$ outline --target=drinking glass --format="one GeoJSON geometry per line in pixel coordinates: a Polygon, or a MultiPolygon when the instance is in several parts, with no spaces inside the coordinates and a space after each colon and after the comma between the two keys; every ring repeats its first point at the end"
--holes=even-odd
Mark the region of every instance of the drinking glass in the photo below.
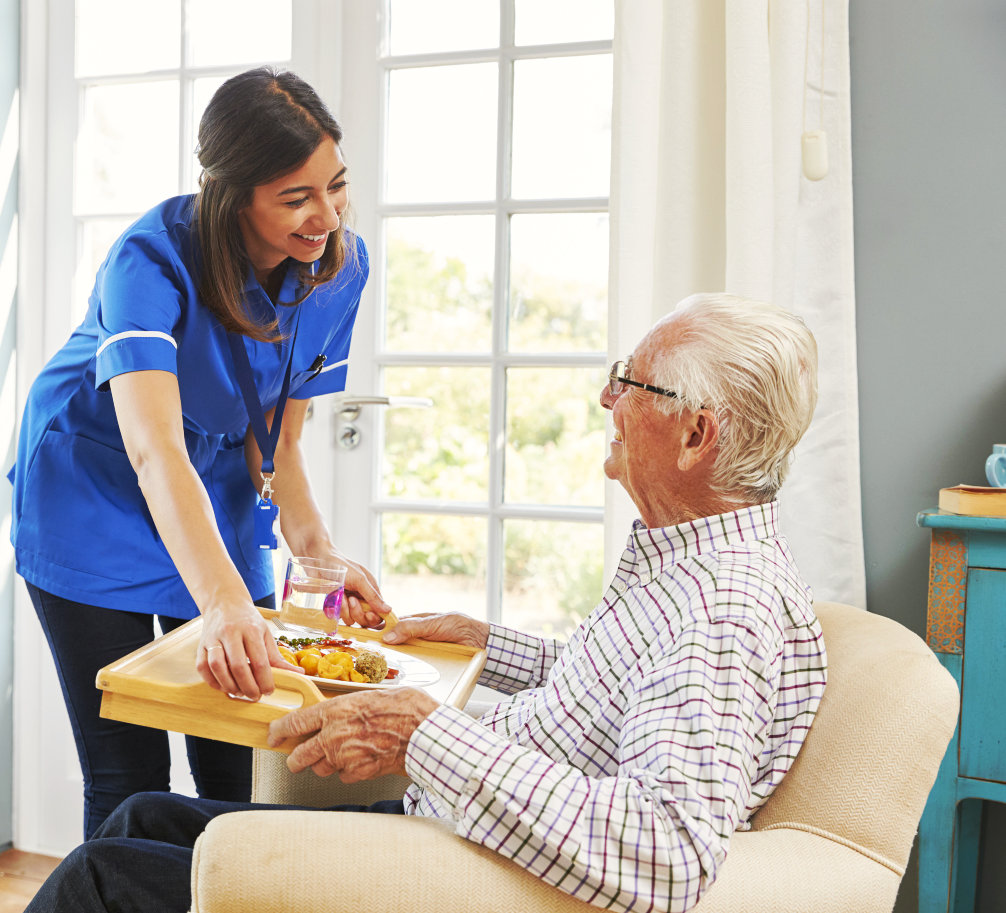
{"type": "Polygon", "coordinates": [[[287,623],[324,631],[333,631],[338,624],[343,597],[347,568],[329,561],[305,557],[291,557],[288,561],[280,612],[280,620],[287,623]]]}

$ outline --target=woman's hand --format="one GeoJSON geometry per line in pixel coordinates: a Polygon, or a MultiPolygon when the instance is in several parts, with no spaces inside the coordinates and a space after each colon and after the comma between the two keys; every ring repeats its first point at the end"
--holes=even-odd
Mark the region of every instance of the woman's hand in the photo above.
{"type": "Polygon", "coordinates": [[[344,601],[340,613],[340,621],[344,624],[356,624],[362,627],[379,628],[384,624],[386,614],[393,612],[392,607],[385,602],[373,574],[360,563],[352,561],[337,551],[330,556],[317,556],[331,559],[335,562],[347,567],[344,601]]]}
{"type": "Polygon", "coordinates": [[[255,605],[248,601],[204,611],[202,633],[197,651],[196,668],[203,680],[212,687],[228,694],[241,696],[254,701],[274,690],[272,667],[303,673],[302,669],[284,660],[279,653],[274,637],[255,605]]]}

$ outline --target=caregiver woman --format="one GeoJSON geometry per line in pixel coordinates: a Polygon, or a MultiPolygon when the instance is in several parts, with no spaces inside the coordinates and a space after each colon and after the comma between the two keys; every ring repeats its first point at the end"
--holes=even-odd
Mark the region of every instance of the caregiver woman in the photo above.
{"type": "MultiPolygon", "coordinates": [[[[341,129],[311,87],[296,76],[262,68],[232,78],[218,89],[200,122],[198,155],[203,171],[198,194],[168,199],[141,217],[114,243],[96,278],[86,318],[33,384],[23,419],[15,469],[13,539],[18,563],[56,662],[84,777],[86,838],[123,799],[136,791],[169,789],[169,756],[166,732],[100,719],[96,670],[153,639],[153,615],[167,632],[201,612],[204,621],[195,667],[210,686],[254,699],[273,690],[272,666],[287,669],[255,605],[273,605],[272,519],[278,506],[282,534],[294,554],[336,558],[349,567],[346,589],[371,605],[371,612],[350,595],[350,614],[375,626],[388,610],[369,571],[338,554],[310,490],[299,440],[311,396],[344,390],[352,329],[369,268],[364,243],[342,225],[350,183],[340,148],[341,129]]],[[[189,736],[188,760],[200,797],[246,801],[250,796],[250,749],[189,736]]]]}

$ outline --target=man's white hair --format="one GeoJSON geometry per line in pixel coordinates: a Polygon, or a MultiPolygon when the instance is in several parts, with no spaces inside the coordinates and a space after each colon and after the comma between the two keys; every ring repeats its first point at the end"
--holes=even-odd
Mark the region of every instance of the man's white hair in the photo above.
{"type": "Polygon", "coordinates": [[[656,397],[660,411],[707,408],[718,416],[720,431],[717,456],[712,483],[717,494],[757,504],[774,499],[788,471],[791,452],[811,422],[817,399],[817,345],[802,319],[773,304],[724,294],[695,294],[683,300],[665,319],[673,322],[677,334],[674,346],[653,358],[651,383],[677,391],[677,399],[656,397]]]}

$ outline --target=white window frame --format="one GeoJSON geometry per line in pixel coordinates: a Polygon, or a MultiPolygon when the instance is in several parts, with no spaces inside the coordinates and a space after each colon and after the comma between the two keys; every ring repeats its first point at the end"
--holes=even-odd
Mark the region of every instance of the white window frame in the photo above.
{"type": "MultiPolygon", "coordinates": [[[[353,392],[379,391],[384,367],[433,365],[490,367],[492,372],[489,426],[489,505],[380,499],[376,488],[380,472],[376,464],[383,442],[369,450],[370,464],[357,463],[347,475],[371,479],[371,513],[439,514],[488,519],[486,586],[488,620],[501,621],[503,578],[504,520],[521,519],[605,523],[606,506],[576,507],[503,503],[503,457],[505,422],[505,371],[512,367],[607,367],[609,351],[566,353],[515,353],[506,351],[506,330],[509,308],[509,218],[514,215],[541,213],[609,212],[609,196],[521,200],[509,198],[514,61],[613,53],[612,40],[520,46],[514,44],[514,0],[501,0],[500,46],[486,49],[402,55],[373,52],[385,48],[385,0],[370,0],[345,6],[343,34],[355,36],[351,46],[343,49],[342,86],[348,88],[336,113],[345,127],[357,228],[368,244],[372,271],[355,330],[351,356],[350,382],[353,392]],[[489,354],[401,354],[383,349],[383,317],[385,240],[381,220],[398,216],[469,215],[493,215],[496,239],[493,310],[492,349],[489,354]],[[497,97],[497,162],[495,199],[469,202],[391,203],[384,199],[386,107],[391,72],[412,67],[500,63],[497,97]],[[358,370],[361,361],[370,365],[368,374],[358,370]]],[[[364,546],[370,567],[381,566],[380,517],[373,517],[370,538],[364,546]]],[[[372,422],[371,434],[380,434],[381,422],[372,422]]],[[[313,474],[313,478],[331,478],[331,470],[313,474]]],[[[352,460],[341,456],[343,468],[352,460]]]]}

